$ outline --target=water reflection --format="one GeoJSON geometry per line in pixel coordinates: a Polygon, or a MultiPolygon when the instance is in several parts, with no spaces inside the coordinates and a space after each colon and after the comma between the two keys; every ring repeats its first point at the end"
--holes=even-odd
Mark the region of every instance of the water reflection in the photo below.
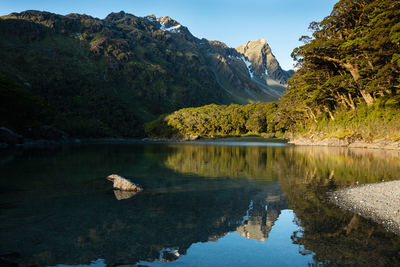
{"type": "MultiPolygon", "coordinates": [[[[248,177],[252,179],[257,179],[261,178],[278,180],[280,186],[284,193],[288,207],[296,212],[297,224],[302,227],[292,235],[293,243],[303,246],[303,254],[315,253],[313,257],[316,264],[323,263],[328,265],[337,263],[347,265],[384,266],[396,266],[400,264],[400,239],[393,234],[389,233],[380,226],[351,213],[341,210],[327,201],[326,192],[335,190],[340,187],[364,183],[370,183],[391,180],[400,178],[400,153],[396,151],[379,151],[360,149],[308,147],[265,148],[261,147],[211,147],[205,148],[193,146],[176,148],[178,153],[171,153],[165,164],[176,171],[184,173],[193,173],[201,176],[218,177],[248,177]],[[238,169],[230,167],[238,165],[238,169]]],[[[260,231],[257,225],[253,231],[254,238],[261,240],[267,237],[266,232],[260,231]]],[[[241,229],[254,229],[251,224],[247,226],[240,226],[241,234],[252,239],[252,234],[241,229]]]]}
{"type": "Polygon", "coordinates": [[[273,232],[285,231],[293,239],[285,244],[286,260],[303,255],[308,263],[342,264],[387,265],[400,264],[400,239],[377,225],[333,206],[326,199],[325,192],[347,185],[400,178],[400,158],[397,152],[338,149],[334,148],[198,145],[149,145],[141,144],[119,145],[115,144],[82,146],[54,153],[40,152],[17,153],[1,162],[0,197],[0,255],[17,252],[16,262],[41,265],[75,264],[89,264],[97,259],[110,266],[136,263],[144,260],[148,263],[165,262],[178,262],[184,257],[187,264],[195,264],[196,257],[187,251],[195,244],[204,244],[208,249],[206,259],[217,260],[219,256],[213,249],[213,241],[232,239],[243,245],[243,255],[252,255],[254,264],[263,264],[263,254],[251,253],[255,248],[245,241],[257,240],[275,247],[280,244],[270,238],[273,232]],[[146,190],[134,196],[116,194],[104,178],[111,173],[117,173],[143,186],[146,190]],[[285,209],[293,210],[298,228],[288,227],[276,222],[285,209]],[[231,234],[235,232],[245,238],[239,239],[231,234]]]}
{"type": "Polygon", "coordinates": [[[113,191],[116,199],[118,200],[122,200],[131,198],[137,194],[139,192],[129,191],[115,190],[113,191]]]}
{"type": "Polygon", "coordinates": [[[271,183],[272,186],[266,187],[252,198],[245,216],[244,216],[242,224],[235,230],[243,237],[254,240],[266,241],[274,223],[278,218],[282,210],[287,208],[286,203],[278,183],[271,183]]]}

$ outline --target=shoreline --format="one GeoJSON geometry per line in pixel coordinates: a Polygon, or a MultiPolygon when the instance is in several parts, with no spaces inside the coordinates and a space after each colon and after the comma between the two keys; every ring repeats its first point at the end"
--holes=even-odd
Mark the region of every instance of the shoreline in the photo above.
{"type": "Polygon", "coordinates": [[[210,140],[215,141],[220,141],[238,138],[236,139],[256,138],[265,139],[266,142],[273,142],[286,143],[290,145],[301,146],[311,146],[334,147],[357,148],[400,151],[400,140],[393,140],[382,138],[373,140],[369,140],[353,138],[349,137],[343,138],[332,137],[326,138],[320,138],[312,136],[310,137],[284,138],[269,138],[261,136],[236,136],[214,137],[206,137],[196,136],[196,138],[190,138],[192,137],[184,138],[175,137],[171,138],[155,138],[147,137],[140,140],[145,141],[158,143],[167,142],[186,142],[191,141],[195,142],[208,141],[210,140]]]}
{"type": "Polygon", "coordinates": [[[196,136],[195,138],[191,137],[181,138],[177,137],[169,138],[160,138],[146,137],[141,139],[142,141],[149,142],[188,142],[192,141],[193,142],[214,141],[221,141],[242,140],[253,140],[269,142],[285,143],[289,143],[289,139],[279,138],[273,138],[254,135],[249,135],[247,136],[230,136],[210,137],[206,137],[196,136]]]}
{"type": "Polygon", "coordinates": [[[94,144],[117,143],[123,144],[138,143],[151,143],[155,144],[170,143],[206,143],[210,141],[218,141],[223,142],[236,141],[253,141],[273,143],[280,143],[287,144],[290,139],[274,138],[268,138],[260,136],[227,136],[225,137],[212,137],[180,138],[176,137],[172,138],[151,138],[147,137],[137,138],[119,138],[115,137],[105,138],[70,138],[65,140],[59,141],[43,139],[34,140],[26,139],[21,143],[10,145],[12,144],[0,143],[0,150],[17,149],[52,149],[61,147],[66,145],[83,144],[94,144]]]}
{"type": "Polygon", "coordinates": [[[299,146],[316,146],[339,147],[358,148],[375,149],[392,150],[396,150],[400,151],[400,140],[393,140],[381,138],[380,139],[370,140],[351,138],[348,137],[344,138],[331,137],[322,139],[320,138],[311,136],[311,137],[290,138],[288,144],[291,144],[299,146]]]}
{"type": "Polygon", "coordinates": [[[220,142],[235,140],[252,140],[268,142],[283,143],[296,146],[310,146],[333,147],[356,148],[399,151],[400,153],[400,140],[381,139],[369,140],[352,138],[348,137],[344,138],[330,137],[326,138],[314,137],[313,135],[309,137],[283,138],[275,138],[253,135],[247,136],[232,136],[210,137],[192,136],[184,138],[185,137],[159,138],[154,137],[122,138],[70,138],[62,140],[49,140],[43,139],[35,140],[25,139],[23,143],[13,145],[4,143],[0,143],[0,150],[13,148],[34,149],[45,149],[58,147],[71,144],[104,143],[134,143],[138,142],[159,143],[182,143],[187,142],[200,143],[210,141],[222,141],[220,142]]]}
{"type": "Polygon", "coordinates": [[[328,197],[330,201],[341,208],[355,213],[365,218],[370,219],[375,222],[382,225],[386,229],[400,236],[400,180],[397,181],[383,182],[371,184],[367,184],[344,188],[334,192],[328,193],[328,197]]]}

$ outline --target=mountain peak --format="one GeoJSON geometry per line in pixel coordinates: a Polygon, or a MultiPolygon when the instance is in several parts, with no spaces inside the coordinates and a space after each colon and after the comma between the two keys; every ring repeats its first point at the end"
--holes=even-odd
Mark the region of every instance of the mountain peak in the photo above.
{"type": "Polygon", "coordinates": [[[257,39],[257,40],[249,41],[242,45],[236,48],[237,52],[244,54],[248,58],[251,63],[254,75],[260,79],[266,81],[270,79],[277,81],[281,84],[285,85],[290,77],[290,74],[285,71],[280,67],[279,63],[273,54],[271,49],[266,39],[257,39]]]}
{"type": "Polygon", "coordinates": [[[255,43],[264,44],[268,44],[268,41],[265,39],[259,39],[255,40],[251,40],[246,43],[255,43]]]}
{"type": "Polygon", "coordinates": [[[160,17],[156,20],[161,24],[161,27],[164,27],[166,29],[173,27],[181,27],[182,25],[180,23],[168,16],[164,16],[166,17],[160,17]]]}
{"type": "Polygon", "coordinates": [[[126,16],[132,14],[128,14],[123,11],[121,11],[116,13],[114,12],[113,12],[107,15],[107,18],[106,16],[105,20],[112,21],[116,21],[122,19],[126,16]]]}

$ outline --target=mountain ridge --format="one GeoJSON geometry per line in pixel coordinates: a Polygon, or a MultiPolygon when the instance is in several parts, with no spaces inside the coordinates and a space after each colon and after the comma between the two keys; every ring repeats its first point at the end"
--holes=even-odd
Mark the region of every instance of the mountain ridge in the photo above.
{"type": "MultiPolygon", "coordinates": [[[[267,87],[262,88],[253,80],[246,64],[247,59],[234,49],[221,42],[199,39],[191,34],[188,28],[168,16],[157,18],[153,15],[139,17],[125,12],[111,13],[103,20],[83,14],[72,13],[64,16],[48,12],[29,10],[19,13],[13,13],[0,17],[0,32],[4,37],[0,42],[0,49],[7,52],[0,53],[0,74],[3,78],[17,83],[33,94],[42,97],[53,109],[56,116],[54,124],[73,135],[94,136],[132,136],[140,134],[137,127],[161,114],[184,107],[199,106],[212,103],[221,104],[237,103],[242,104],[276,100],[279,96],[267,87]],[[88,130],[84,123],[97,130],[88,130]],[[118,105],[119,112],[112,111],[118,105]]],[[[10,125],[11,129],[21,127],[10,125]]]]}

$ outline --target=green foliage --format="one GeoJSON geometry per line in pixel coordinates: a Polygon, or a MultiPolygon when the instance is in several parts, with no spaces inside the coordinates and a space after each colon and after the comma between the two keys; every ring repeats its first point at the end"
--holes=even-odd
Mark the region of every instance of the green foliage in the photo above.
{"type": "Polygon", "coordinates": [[[370,106],[365,105],[360,105],[354,110],[345,110],[336,112],[334,116],[336,120],[332,120],[322,114],[318,117],[317,122],[310,120],[304,122],[304,124],[296,129],[297,134],[304,134],[308,135],[313,134],[318,134],[322,137],[336,137],[340,138],[349,137],[361,138],[365,140],[371,140],[382,138],[396,140],[400,140],[400,108],[398,105],[400,98],[389,98],[387,99],[381,99],[377,104],[370,106]]]}
{"type": "Polygon", "coordinates": [[[313,32],[313,37],[302,38],[306,43],[293,51],[292,56],[298,63],[298,70],[289,82],[288,87],[280,103],[280,122],[283,127],[292,128],[297,122],[309,119],[315,121],[324,114],[333,120],[335,111],[350,110],[355,110],[358,106],[366,104],[370,106],[383,97],[397,97],[400,91],[400,65],[399,61],[400,45],[399,39],[400,29],[400,2],[393,0],[341,0],[335,6],[330,16],[326,17],[323,21],[310,23],[310,28],[313,32]]]}
{"type": "Polygon", "coordinates": [[[27,11],[20,13],[14,13],[0,18],[0,74],[18,84],[29,83],[31,94],[43,99],[55,112],[55,123],[58,127],[75,136],[115,136],[130,137],[143,135],[143,121],[153,120],[157,115],[184,107],[204,105],[213,102],[222,104],[231,102],[231,97],[221,90],[207,64],[206,57],[194,43],[190,34],[183,33],[172,37],[170,33],[159,30],[159,23],[124,13],[113,13],[103,20],[84,15],[72,14],[65,16],[36,11],[27,11]]]}
{"type": "Polygon", "coordinates": [[[185,108],[168,115],[162,115],[156,120],[146,124],[145,129],[147,135],[155,137],[169,137],[178,136],[182,137],[199,136],[207,137],[220,136],[237,136],[249,134],[268,134],[275,137],[276,131],[276,123],[274,115],[277,109],[277,103],[272,102],[266,103],[239,105],[234,104],[229,106],[212,104],[197,108],[185,108]]]}
{"type": "Polygon", "coordinates": [[[6,126],[20,128],[51,123],[74,136],[141,136],[145,130],[147,135],[155,137],[226,136],[256,135],[280,136],[286,132],[296,132],[302,134],[318,133],[324,136],[376,138],[400,138],[399,119],[400,97],[400,2],[393,0],[340,0],[335,6],[331,14],[322,21],[311,23],[312,37],[303,36],[304,45],[294,50],[291,56],[298,61],[298,69],[289,81],[288,88],[279,103],[267,103],[224,106],[236,101],[220,88],[209,65],[209,60],[188,32],[183,29],[179,35],[159,30],[159,24],[146,19],[123,13],[112,13],[104,20],[76,14],[64,16],[44,12],[30,11],[15,13],[0,18],[0,74],[12,82],[2,87],[4,103],[1,115],[6,126]],[[143,126],[143,122],[153,120],[157,115],[177,111],[163,116],[143,126]],[[219,104],[193,108],[179,108],[205,105],[211,102],[219,104]],[[33,110],[29,115],[21,115],[23,110],[33,110]],[[29,88],[20,85],[29,83],[29,88]],[[6,116],[11,111],[14,117],[6,116]]]}
{"type": "Polygon", "coordinates": [[[168,114],[164,114],[159,116],[156,120],[146,123],[144,127],[145,132],[148,136],[155,137],[161,137],[170,138],[178,135],[178,132],[173,129],[173,128],[168,126],[168,123],[167,118],[168,114]]]}
{"type": "Polygon", "coordinates": [[[0,75],[0,116],[1,126],[10,128],[17,131],[23,130],[27,127],[37,127],[52,123],[54,119],[54,112],[44,99],[38,96],[33,95],[29,90],[22,85],[17,84],[0,75]]]}

